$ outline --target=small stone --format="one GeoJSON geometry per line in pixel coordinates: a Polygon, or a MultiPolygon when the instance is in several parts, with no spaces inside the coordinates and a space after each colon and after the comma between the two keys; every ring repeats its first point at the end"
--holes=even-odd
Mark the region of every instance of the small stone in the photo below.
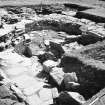
{"type": "Polygon", "coordinates": [[[61,45],[54,42],[50,42],[50,48],[51,52],[55,55],[55,57],[59,59],[60,58],[61,58],[64,53],[64,51],[61,45]]]}
{"type": "Polygon", "coordinates": [[[81,85],[78,83],[78,79],[75,72],[71,72],[73,73],[65,73],[64,78],[63,82],[64,80],[65,89],[76,88],[74,87],[81,85]]]}
{"type": "Polygon", "coordinates": [[[68,94],[78,102],[81,104],[84,104],[85,102],[85,100],[83,96],[76,92],[68,92],[68,94]]]}
{"type": "Polygon", "coordinates": [[[57,88],[53,88],[51,89],[52,93],[52,97],[54,98],[57,98],[59,95],[57,88]]]}

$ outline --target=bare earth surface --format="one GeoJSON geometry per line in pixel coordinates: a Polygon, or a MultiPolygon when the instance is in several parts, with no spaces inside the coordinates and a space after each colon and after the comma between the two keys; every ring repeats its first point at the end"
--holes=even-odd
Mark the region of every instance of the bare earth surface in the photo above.
{"type": "Polygon", "coordinates": [[[105,3],[103,1],[95,0],[0,0],[0,6],[9,5],[33,5],[42,3],[46,4],[57,3],[69,3],[73,2],[86,4],[91,5],[99,5],[101,8],[102,6],[105,7],[105,3]]]}

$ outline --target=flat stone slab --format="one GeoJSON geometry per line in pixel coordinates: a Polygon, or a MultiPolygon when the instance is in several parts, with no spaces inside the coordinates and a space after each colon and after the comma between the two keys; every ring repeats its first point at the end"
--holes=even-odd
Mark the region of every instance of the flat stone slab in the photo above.
{"type": "Polygon", "coordinates": [[[19,66],[15,66],[6,70],[6,72],[5,72],[7,75],[8,76],[11,78],[15,76],[22,75],[22,73],[27,72],[29,70],[25,67],[24,67],[17,65],[19,66]]]}
{"type": "MultiPolygon", "coordinates": [[[[16,83],[16,84],[20,89],[29,89],[34,90],[34,92],[41,88],[41,87],[45,84],[36,80],[34,80],[36,79],[25,74],[22,75],[12,79],[11,81],[15,83],[16,83]],[[33,88],[35,89],[32,89],[33,88]]],[[[28,91],[29,90],[27,90],[27,91],[28,91]]]]}

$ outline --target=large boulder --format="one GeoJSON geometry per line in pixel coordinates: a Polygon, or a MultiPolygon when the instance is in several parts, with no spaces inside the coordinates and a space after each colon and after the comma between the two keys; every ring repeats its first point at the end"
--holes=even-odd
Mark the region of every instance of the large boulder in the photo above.
{"type": "Polygon", "coordinates": [[[50,75],[55,82],[60,86],[64,78],[64,73],[62,69],[62,68],[55,67],[51,69],[53,70],[50,72],[50,75]]]}
{"type": "Polygon", "coordinates": [[[52,60],[48,60],[44,62],[43,65],[43,70],[47,72],[47,73],[51,72],[52,68],[57,66],[58,64],[59,63],[52,60]]]}
{"type": "Polygon", "coordinates": [[[42,63],[46,61],[47,60],[52,60],[57,61],[56,57],[50,52],[46,52],[42,54],[39,54],[38,56],[40,63],[42,63]]]}
{"type": "Polygon", "coordinates": [[[50,42],[50,48],[51,52],[55,55],[55,57],[59,59],[60,58],[61,58],[64,53],[64,51],[61,45],[53,42],[50,42]]]}
{"type": "Polygon", "coordinates": [[[78,83],[78,79],[75,72],[71,72],[73,73],[65,73],[64,78],[63,82],[64,80],[64,85],[66,90],[70,90],[71,88],[75,88],[79,86],[81,84],[78,83]]]}

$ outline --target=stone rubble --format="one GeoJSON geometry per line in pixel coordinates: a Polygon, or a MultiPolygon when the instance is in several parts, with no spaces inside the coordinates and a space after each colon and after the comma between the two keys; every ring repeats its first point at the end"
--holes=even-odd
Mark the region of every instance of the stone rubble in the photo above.
{"type": "MultiPolygon", "coordinates": [[[[62,60],[66,53],[70,54],[74,51],[78,51],[82,49],[85,45],[92,44],[90,43],[85,43],[84,39],[88,40],[86,36],[88,36],[88,32],[91,32],[94,38],[96,38],[96,42],[101,40],[104,36],[105,32],[105,28],[101,25],[86,19],[80,19],[73,17],[77,11],[64,11],[60,14],[54,13],[47,15],[38,15],[33,9],[24,7],[20,9],[15,11],[19,12],[20,17],[16,15],[15,17],[18,21],[11,21],[15,18],[12,17],[7,17],[2,16],[5,21],[6,21],[2,28],[0,28],[0,62],[1,66],[0,71],[0,105],[69,105],[67,104],[74,105],[83,105],[86,101],[84,95],[78,92],[83,88],[84,90],[87,88],[84,88],[88,81],[89,80],[85,81],[87,78],[81,74],[80,76],[79,73],[82,73],[86,75],[86,71],[80,71],[80,67],[77,71],[73,71],[78,66],[78,62],[74,62],[74,64],[69,65],[74,59],[66,60],[68,72],[65,71],[65,67],[63,67],[62,60]],[[55,30],[51,28],[56,27],[57,24],[60,30],[55,30]],[[21,20],[20,22],[16,17],[20,18],[21,20]],[[15,22],[15,24],[10,24],[11,22],[15,22]],[[96,37],[101,38],[98,41],[96,37]],[[68,24],[70,26],[67,30],[68,24]],[[77,34],[71,34],[75,32],[77,34]]],[[[14,12],[14,9],[10,10],[14,12]]],[[[8,15],[10,14],[5,13],[8,15]]]]}

